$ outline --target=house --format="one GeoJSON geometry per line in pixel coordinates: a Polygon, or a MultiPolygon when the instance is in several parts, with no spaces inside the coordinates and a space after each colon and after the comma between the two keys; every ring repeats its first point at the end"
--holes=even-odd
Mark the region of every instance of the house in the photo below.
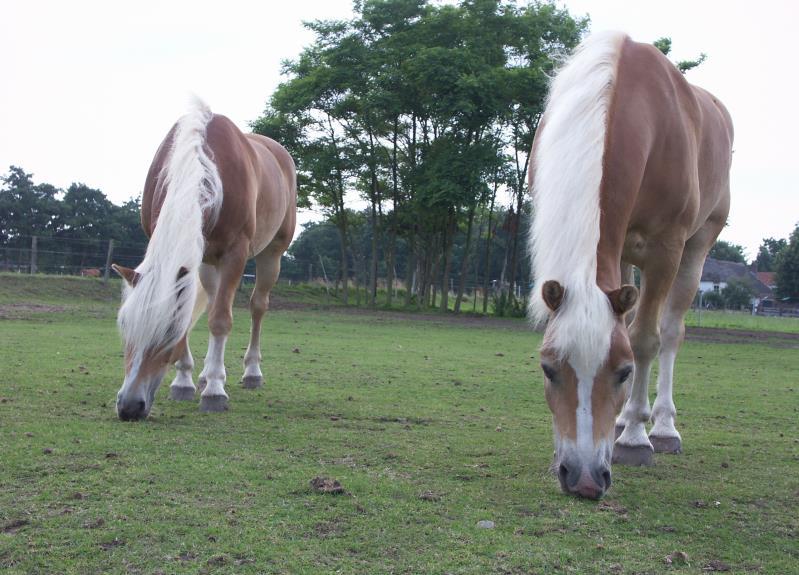
{"type": "Polygon", "coordinates": [[[707,258],[704,264],[699,289],[702,293],[713,292],[719,292],[725,288],[730,280],[745,282],[751,289],[753,293],[752,304],[756,306],[763,299],[772,295],[772,288],[759,279],[758,274],[750,269],[746,264],[707,258]]]}
{"type": "Polygon", "coordinates": [[[776,290],[776,272],[765,272],[758,271],[756,274],[757,278],[764,284],[769,287],[772,291],[776,290]]]}

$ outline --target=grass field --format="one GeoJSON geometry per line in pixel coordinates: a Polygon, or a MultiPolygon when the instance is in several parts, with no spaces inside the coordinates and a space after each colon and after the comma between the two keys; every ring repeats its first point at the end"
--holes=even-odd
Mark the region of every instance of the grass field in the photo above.
{"type": "MultiPolygon", "coordinates": [[[[0,276],[0,543],[0,569],[9,574],[46,573],[616,573],[796,573],[799,562],[799,355],[794,346],[686,342],[677,364],[675,397],[685,454],[658,457],[654,468],[614,468],[614,486],[601,503],[564,496],[547,470],[552,456],[551,426],[536,358],[540,338],[521,323],[390,313],[348,313],[310,308],[270,312],[263,333],[265,388],[249,392],[237,386],[248,330],[247,313],[237,309],[227,359],[231,409],[225,414],[200,415],[196,404],[168,402],[165,381],[149,420],[133,424],[117,421],[113,401],[122,379],[121,351],[114,320],[118,290],[95,283],[27,283],[0,276]],[[319,475],[340,481],[344,494],[317,493],[309,483],[319,475]],[[494,521],[494,529],[477,528],[480,520],[494,521]]],[[[195,356],[202,357],[207,337],[200,325],[191,340],[195,356]]]]}

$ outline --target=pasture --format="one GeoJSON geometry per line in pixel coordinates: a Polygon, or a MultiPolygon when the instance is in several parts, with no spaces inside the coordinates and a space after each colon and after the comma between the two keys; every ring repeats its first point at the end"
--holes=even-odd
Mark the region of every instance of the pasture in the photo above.
{"type": "MultiPolygon", "coordinates": [[[[165,380],[148,421],[127,424],[116,419],[113,400],[122,380],[122,352],[114,320],[120,284],[0,275],[0,565],[5,573],[634,573],[790,573],[799,565],[799,354],[796,334],[702,333],[700,340],[687,340],[676,364],[675,395],[685,454],[657,457],[654,468],[613,467],[613,488],[600,503],[564,496],[548,469],[552,456],[551,417],[545,402],[536,352],[541,338],[521,321],[387,312],[348,312],[288,301],[266,316],[263,333],[265,387],[251,392],[238,386],[249,321],[247,310],[237,307],[226,359],[231,410],[223,414],[199,414],[196,403],[168,402],[165,380]],[[316,476],[339,480],[343,494],[321,493],[310,485],[316,476]],[[491,530],[477,527],[482,519],[495,522],[491,530]]],[[[208,339],[203,320],[194,332],[190,345],[199,366],[208,339]]]]}

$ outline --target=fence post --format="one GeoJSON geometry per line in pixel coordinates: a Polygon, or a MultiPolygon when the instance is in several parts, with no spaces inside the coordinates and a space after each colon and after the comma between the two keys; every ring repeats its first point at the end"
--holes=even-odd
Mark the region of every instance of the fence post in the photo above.
{"type": "Polygon", "coordinates": [[[33,236],[31,245],[30,268],[30,274],[35,274],[37,271],[37,236],[33,236]]]}
{"type": "Polygon", "coordinates": [[[108,248],[105,266],[103,278],[103,283],[107,283],[110,275],[110,269],[113,253],[113,239],[109,239],[108,248]]]}

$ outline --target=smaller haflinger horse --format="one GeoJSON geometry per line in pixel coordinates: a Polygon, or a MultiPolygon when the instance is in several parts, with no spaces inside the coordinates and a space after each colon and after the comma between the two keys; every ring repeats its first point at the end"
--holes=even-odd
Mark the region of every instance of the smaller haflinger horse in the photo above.
{"type": "Polygon", "coordinates": [[[176,376],[169,389],[172,400],[194,400],[196,389],[192,379],[193,360],[188,343],[189,332],[203,310],[207,309],[210,334],[208,349],[198,383],[202,389],[200,407],[201,411],[224,411],[228,406],[224,360],[225,344],[232,327],[232,304],[248,257],[256,260],[256,283],[249,302],[252,321],[249,345],[244,358],[244,388],[263,386],[260,346],[261,321],[268,307],[270,291],[279,275],[281,257],[293,237],[296,217],[296,176],[294,162],[286,150],[275,141],[259,135],[242,133],[228,118],[214,113],[197,99],[189,112],[175,124],[159,147],[147,175],[141,206],[142,227],[150,239],[143,262],[135,270],[114,265],[114,269],[126,280],[117,322],[124,342],[125,378],[116,402],[118,416],[124,420],[140,420],[149,414],[158,388],[171,362],[176,365],[176,376]]]}
{"type": "Polygon", "coordinates": [[[563,491],[591,498],[601,497],[610,486],[610,461],[626,464],[651,464],[653,452],[679,453],[682,447],[672,395],[673,365],[684,334],[683,317],[696,294],[705,257],[725,223],[729,209],[729,180],[733,135],[732,121],[725,107],[707,91],[689,84],[675,66],[651,45],[636,43],[624,34],[609,31],[586,38],[556,76],[533,145],[529,178],[535,215],[530,240],[535,286],[529,312],[534,321],[547,323],[540,356],[545,379],[545,395],[553,416],[556,452],[554,465],[563,491]],[[658,355],[660,364],[654,408],[650,410],[648,386],[651,363],[658,355]],[[632,265],[640,269],[641,293],[633,286],[632,265]],[[645,426],[651,418],[654,423],[648,435],[645,426]]]}

